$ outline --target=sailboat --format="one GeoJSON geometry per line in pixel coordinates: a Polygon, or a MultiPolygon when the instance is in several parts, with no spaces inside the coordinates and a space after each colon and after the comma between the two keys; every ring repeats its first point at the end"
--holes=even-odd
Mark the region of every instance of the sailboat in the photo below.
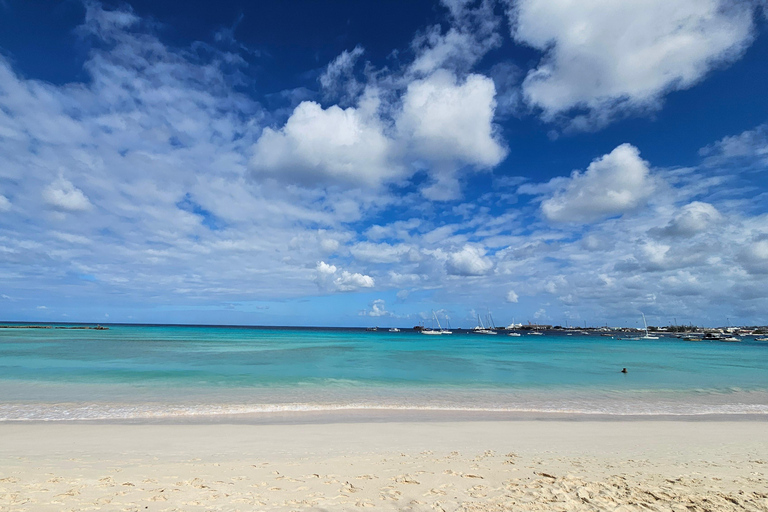
{"type": "Polygon", "coordinates": [[[438,330],[432,329],[425,329],[421,330],[421,334],[432,335],[452,334],[452,331],[442,328],[436,315],[434,311],[432,311],[434,319],[438,326],[438,330]]]}
{"type": "Polygon", "coordinates": [[[641,314],[643,318],[645,329],[646,334],[638,338],[641,339],[657,340],[660,338],[657,336],[653,336],[649,335],[648,327],[646,321],[644,314],[641,311],[641,314]]]}
{"type": "Polygon", "coordinates": [[[450,330],[450,321],[446,314],[446,316],[445,318],[448,328],[441,328],[442,335],[443,334],[453,334],[452,330],[450,330]]]}
{"type": "Polygon", "coordinates": [[[493,335],[498,334],[493,330],[486,328],[483,324],[478,314],[478,321],[479,325],[474,328],[473,332],[480,334],[488,334],[493,335]]]}

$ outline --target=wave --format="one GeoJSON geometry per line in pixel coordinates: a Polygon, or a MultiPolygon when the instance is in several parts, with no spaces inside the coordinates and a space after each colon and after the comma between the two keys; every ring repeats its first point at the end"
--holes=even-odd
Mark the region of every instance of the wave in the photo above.
{"type": "Polygon", "coordinates": [[[110,421],[196,419],[257,416],[284,413],[335,413],[361,411],[399,412],[498,413],[519,414],[609,416],[622,417],[734,415],[768,415],[768,404],[733,403],[729,404],[659,404],[637,403],[625,404],[587,403],[560,403],[548,404],[473,407],[458,405],[361,403],[334,403],[330,404],[304,403],[260,404],[117,404],[70,403],[37,404],[0,404],[0,422],[49,421],[110,421]]]}

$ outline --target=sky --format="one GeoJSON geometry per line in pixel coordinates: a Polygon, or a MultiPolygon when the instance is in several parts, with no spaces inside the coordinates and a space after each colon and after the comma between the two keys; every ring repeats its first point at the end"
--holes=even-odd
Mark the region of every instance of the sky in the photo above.
{"type": "Polygon", "coordinates": [[[170,1],[0,0],[0,321],[351,326],[410,326],[431,321],[432,311],[455,327],[471,327],[490,314],[498,325],[527,322],[560,325],[641,325],[643,312],[651,325],[688,324],[708,326],[768,324],[768,3],[764,0],[422,0],[170,1]]]}

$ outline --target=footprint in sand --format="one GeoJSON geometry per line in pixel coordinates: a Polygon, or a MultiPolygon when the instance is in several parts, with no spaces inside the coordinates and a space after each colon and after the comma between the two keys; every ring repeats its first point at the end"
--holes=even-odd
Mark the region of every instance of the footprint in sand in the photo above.
{"type": "Polygon", "coordinates": [[[341,492],[355,493],[363,489],[360,488],[355,486],[349,482],[347,481],[342,487],[340,491],[341,492]]]}
{"type": "Polygon", "coordinates": [[[487,497],[486,491],[487,487],[482,485],[477,485],[468,489],[467,491],[470,496],[474,498],[483,498],[487,497]]]}
{"type": "Polygon", "coordinates": [[[409,475],[405,474],[407,475],[399,475],[391,479],[397,483],[408,484],[420,485],[420,482],[414,479],[409,475]]]}
{"type": "Polygon", "coordinates": [[[399,500],[400,496],[402,496],[401,492],[391,487],[385,487],[380,493],[380,500],[390,500],[395,501],[399,500]]]}

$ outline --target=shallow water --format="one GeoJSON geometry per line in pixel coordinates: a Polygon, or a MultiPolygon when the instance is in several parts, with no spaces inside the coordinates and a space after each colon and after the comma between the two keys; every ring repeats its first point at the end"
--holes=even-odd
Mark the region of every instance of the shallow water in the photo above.
{"type": "Polygon", "coordinates": [[[428,337],[409,330],[396,333],[350,329],[309,329],[160,326],[111,326],[109,330],[0,329],[0,420],[119,419],[185,417],[312,410],[378,409],[467,410],[633,415],[768,414],[768,344],[747,338],[741,343],[689,342],[671,338],[656,340],[619,340],[598,336],[551,334],[543,336],[486,336],[469,333],[428,337]]]}

